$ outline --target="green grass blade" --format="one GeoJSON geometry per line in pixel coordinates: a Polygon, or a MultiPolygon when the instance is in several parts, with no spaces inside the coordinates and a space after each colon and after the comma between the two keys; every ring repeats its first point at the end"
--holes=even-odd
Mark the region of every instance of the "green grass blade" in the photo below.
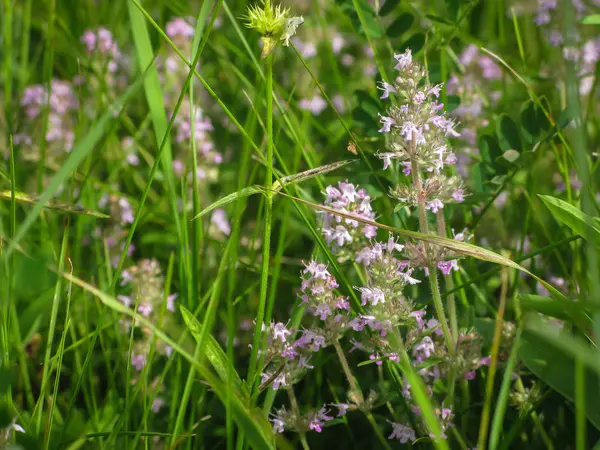
{"type": "MultiPolygon", "coordinates": [[[[160,156],[168,190],[168,194],[173,217],[181,240],[181,232],[179,222],[179,212],[177,206],[177,193],[172,166],[172,151],[169,137],[170,129],[167,124],[167,119],[161,86],[156,68],[154,64],[154,56],[147,26],[143,15],[132,2],[127,2],[128,9],[140,72],[147,71],[147,75],[144,79],[144,88],[154,128],[157,148],[164,142],[164,149],[160,152],[160,156]]],[[[174,110],[173,117],[178,113],[174,110]]]]}
{"type": "MultiPolygon", "coordinates": [[[[116,299],[82,280],[68,273],[61,273],[62,277],[97,297],[104,305],[118,313],[126,315],[148,328],[156,337],[172,347],[174,351],[180,355],[193,366],[198,373],[208,384],[221,401],[225,402],[226,394],[226,387],[206,366],[185,350],[163,331],[145,317],[128,308],[116,299]]],[[[233,415],[240,429],[256,448],[274,449],[274,441],[271,426],[259,409],[250,409],[237,397],[231,396],[231,404],[233,411],[233,415]]]]}
{"type": "Polygon", "coordinates": [[[496,450],[500,441],[501,434],[503,430],[503,423],[506,411],[508,406],[510,390],[512,381],[512,376],[516,365],[522,331],[521,329],[518,329],[516,334],[508,361],[505,368],[501,386],[496,403],[496,405],[493,416],[489,441],[489,450],[496,450]]]}

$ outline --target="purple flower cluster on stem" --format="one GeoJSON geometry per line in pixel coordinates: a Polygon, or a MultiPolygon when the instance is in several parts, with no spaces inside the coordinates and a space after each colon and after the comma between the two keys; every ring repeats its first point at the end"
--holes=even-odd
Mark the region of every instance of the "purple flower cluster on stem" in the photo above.
{"type": "MultiPolygon", "coordinates": [[[[348,260],[372,238],[376,236],[376,228],[371,225],[365,224],[355,220],[330,213],[325,211],[322,216],[321,232],[332,249],[338,256],[340,261],[348,260]]],[[[325,193],[327,197],[324,204],[332,209],[361,219],[374,220],[375,216],[370,203],[371,198],[365,190],[347,181],[338,183],[337,187],[333,186],[328,186],[325,193]]]]}

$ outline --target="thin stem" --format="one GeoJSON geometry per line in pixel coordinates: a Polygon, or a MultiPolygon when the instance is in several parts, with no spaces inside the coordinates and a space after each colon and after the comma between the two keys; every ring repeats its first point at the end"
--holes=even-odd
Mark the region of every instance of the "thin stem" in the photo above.
{"type": "MultiPolygon", "coordinates": [[[[261,340],[261,331],[264,318],[267,296],[270,255],[270,248],[272,221],[272,204],[273,206],[272,194],[268,192],[265,199],[265,219],[263,243],[261,278],[259,302],[256,318],[256,323],[253,342],[251,364],[248,378],[254,385],[254,377],[256,369],[257,355],[261,340]]],[[[273,183],[273,78],[272,63],[273,54],[269,54],[266,58],[266,102],[267,110],[266,125],[267,131],[267,159],[265,181],[265,187],[269,190],[273,183]]]]}
{"type": "MultiPolygon", "coordinates": [[[[458,338],[458,324],[455,299],[453,294],[447,295],[447,305],[450,323],[450,327],[454,346],[456,346],[458,338]]],[[[439,210],[437,214],[438,232],[439,236],[444,237],[448,237],[447,235],[444,214],[443,210],[439,210]]],[[[454,287],[453,279],[451,274],[444,276],[446,287],[446,291],[450,293],[454,287]]]]}
{"type": "Polygon", "coordinates": [[[422,197],[423,192],[418,163],[415,159],[411,159],[411,172],[413,184],[417,190],[418,200],[418,209],[419,217],[420,231],[425,234],[429,234],[429,228],[426,216],[424,200],[422,197]]]}
{"type": "Polygon", "coordinates": [[[336,351],[342,366],[344,372],[349,384],[351,391],[356,395],[356,399],[361,405],[364,400],[361,390],[360,390],[352,373],[344,353],[338,341],[334,342],[334,347],[336,351]]]}
{"type": "Polygon", "coordinates": [[[502,332],[502,327],[508,289],[508,273],[505,267],[502,273],[502,282],[499,305],[495,326],[494,338],[492,343],[491,358],[486,388],[485,400],[481,418],[478,443],[477,448],[481,450],[485,450],[487,444],[488,426],[491,410],[491,406],[498,355],[502,332]]]}
{"type": "MultiPolygon", "coordinates": [[[[344,372],[350,386],[351,394],[350,399],[357,401],[360,406],[364,403],[364,397],[360,388],[353,375],[344,353],[338,341],[333,344],[342,366],[344,372]]],[[[374,417],[371,412],[365,410],[364,412],[367,418],[381,443],[386,449],[390,448],[378,425],[377,424],[374,417]]]]}
{"type": "MultiPolygon", "coordinates": [[[[292,385],[289,385],[287,390],[290,401],[292,412],[295,418],[298,419],[300,415],[298,404],[292,385]]],[[[306,450],[311,450],[306,440],[305,432],[299,430],[299,434],[303,449],[306,450]]]]}
{"type": "Polygon", "coordinates": [[[434,302],[434,306],[439,323],[440,322],[445,339],[450,355],[454,355],[455,351],[451,334],[448,325],[440,293],[439,283],[435,267],[431,266],[429,269],[429,279],[434,302]]]}
{"type": "MultiPolygon", "coordinates": [[[[437,319],[440,323],[450,355],[454,354],[454,350],[453,340],[449,330],[448,325],[443,306],[435,267],[430,264],[428,268],[430,285],[433,297],[437,319]]],[[[413,158],[411,161],[411,173],[414,187],[417,191],[420,231],[424,234],[430,234],[426,216],[424,194],[417,160],[413,158]]],[[[412,155],[415,151],[415,140],[412,141],[412,155]]],[[[430,254],[428,245],[424,243],[427,255],[430,254]]]]}
{"type": "Polygon", "coordinates": [[[581,358],[576,358],[575,363],[575,394],[576,416],[576,449],[581,450],[585,449],[586,443],[586,413],[585,404],[586,400],[585,387],[585,367],[581,358]]]}

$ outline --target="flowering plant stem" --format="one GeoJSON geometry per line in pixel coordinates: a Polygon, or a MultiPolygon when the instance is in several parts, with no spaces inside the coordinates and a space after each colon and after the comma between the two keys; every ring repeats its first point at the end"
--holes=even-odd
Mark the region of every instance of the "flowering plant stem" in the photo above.
{"type": "MultiPolygon", "coordinates": [[[[351,390],[351,398],[355,398],[362,405],[364,401],[364,397],[361,390],[354,377],[351,370],[344,353],[338,341],[335,341],[334,347],[338,356],[351,390]]],[[[384,448],[389,449],[390,447],[377,424],[373,415],[370,411],[365,411],[365,414],[384,448]]]]}
{"type": "MultiPolygon", "coordinates": [[[[290,384],[287,389],[288,394],[293,414],[296,418],[300,418],[300,414],[297,400],[292,385],[290,384]]],[[[299,434],[303,449],[306,450],[311,450],[306,440],[305,432],[299,429],[299,434]]]]}
{"type": "MultiPolygon", "coordinates": [[[[267,295],[269,266],[270,258],[270,246],[272,222],[272,204],[273,206],[272,194],[268,192],[265,199],[265,219],[263,243],[262,262],[259,304],[256,316],[256,323],[254,334],[249,380],[253,380],[255,374],[258,351],[260,345],[262,332],[261,333],[264,318],[267,295]]],[[[265,187],[270,188],[273,183],[273,84],[272,61],[273,55],[269,54],[266,58],[266,102],[267,112],[266,116],[267,140],[267,159],[265,181],[265,187]]],[[[268,0],[265,7],[270,7],[268,0]]]]}
{"type": "MultiPolygon", "coordinates": [[[[453,355],[455,350],[452,337],[448,325],[444,310],[440,292],[439,283],[437,277],[435,265],[430,264],[428,268],[430,285],[432,293],[436,315],[442,329],[450,355],[453,355]]],[[[423,199],[423,192],[418,163],[414,157],[411,161],[411,173],[414,186],[418,193],[418,206],[420,230],[422,234],[429,234],[429,227],[427,221],[425,207],[425,203],[423,199]]],[[[413,140],[413,153],[415,144],[413,140]]],[[[429,247],[425,244],[426,251],[429,247]]]]}
{"type": "Polygon", "coordinates": [[[356,397],[356,399],[359,403],[363,403],[364,398],[360,389],[352,373],[344,353],[339,343],[340,342],[334,342],[334,347],[336,351],[343,369],[351,390],[351,394],[356,397]]]}
{"type": "MultiPolygon", "coordinates": [[[[450,322],[450,326],[453,348],[454,350],[456,348],[458,337],[458,324],[456,310],[456,306],[454,294],[447,295],[447,305],[450,322]]],[[[438,235],[442,237],[447,237],[445,219],[443,210],[439,210],[437,213],[438,235]]],[[[449,395],[450,403],[453,403],[454,399],[454,392],[456,372],[455,365],[451,365],[451,368],[449,376],[449,395]]],[[[446,292],[450,291],[454,288],[452,275],[451,273],[444,276],[446,287],[446,292]]]]}
{"type": "MultiPolygon", "coordinates": [[[[458,325],[456,307],[454,294],[449,294],[447,297],[447,305],[450,323],[450,329],[454,345],[456,346],[458,335],[458,325]]],[[[447,237],[445,220],[443,210],[437,212],[438,233],[440,237],[447,237]]],[[[454,285],[452,276],[451,274],[445,276],[446,291],[449,292],[454,289],[454,285]]]]}

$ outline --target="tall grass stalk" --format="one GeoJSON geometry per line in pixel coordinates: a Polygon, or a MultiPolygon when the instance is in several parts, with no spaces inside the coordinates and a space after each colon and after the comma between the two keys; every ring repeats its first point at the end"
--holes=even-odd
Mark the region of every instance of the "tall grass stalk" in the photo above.
{"type": "MultiPolygon", "coordinates": [[[[273,208],[273,194],[269,191],[266,195],[264,206],[264,227],[262,247],[262,255],[261,278],[259,300],[256,315],[256,319],[248,378],[254,385],[257,371],[257,362],[258,351],[261,345],[262,331],[267,299],[270,257],[271,232],[273,208]]],[[[273,69],[273,52],[265,58],[266,86],[265,85],[266,118],[267,148],[267,155],[265,179],[264,183],[266,188],[270,189],[273,184],[273,69]]],[[[270,1],[265,1],[265,9],[270,8],[270,1]]]]}

